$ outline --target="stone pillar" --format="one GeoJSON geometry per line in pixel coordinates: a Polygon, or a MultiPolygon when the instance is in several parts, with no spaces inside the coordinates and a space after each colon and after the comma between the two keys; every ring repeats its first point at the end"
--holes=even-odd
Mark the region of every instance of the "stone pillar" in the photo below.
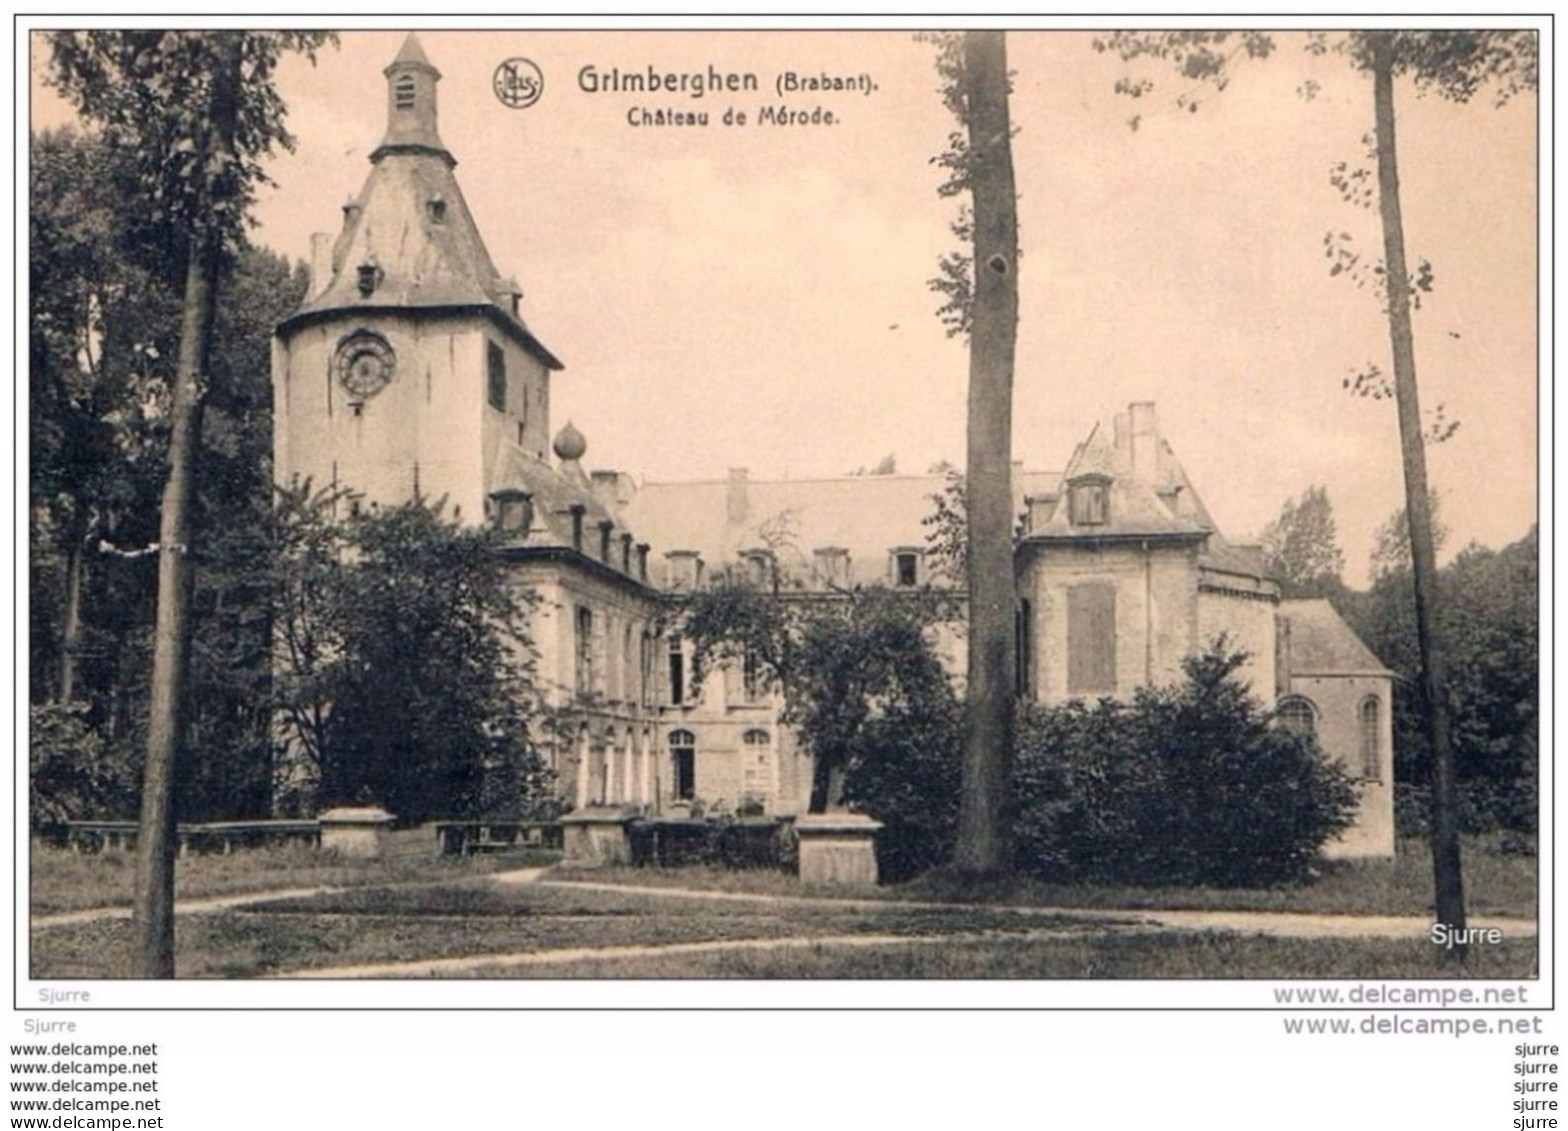
{"type": "Polygon", "coordinates": [[[575,867],[594,867],[632,862],[627,828],[632,819],[618,812],[601,809],[589,809],[564,815],[560,822],[563,832],[564,864],[575,867]]]}
{"type": "Polygon", "coordinates": [[[590,783],[590,774],[591,770],[588,741],[585,731],[580,737],[578,744],[576,803],[575,807],[580,810],[586,808],[589,803],[590,783]]]}
{"type": "Polygon", "coordinates": [[[634,789],[634,764],[636,736],[634,730],[628,729],[626,735],[624,756],[622,760],[622,770],[623,776],[621,794],[621,801],[628,803],[636,800],[634,789]]]}
{"type": "Polygon", "coordinates": [[[616,802],[619,784],[617,777],[617,748],[614,736],[607,738],[604,748],[605,768],[603,803],[608,804],[616,802]]]}
{"type": "Polygon", "coordinates": [[[376,806],[336,808],[323,813],[318,818],[321,831],[320,847],[348,856],[363,857],[379,857],[385,853],[385,837],[395,819],[390,813],[376,806]]]}
{"type": "Polygon", "coordinates": [[[644,730],[640,741],[641,756],[640,769],[641,773],[640,782],[640,799],[643,804],[648,805],[652,804],[654,800],[651,782],[651,772],[654,755],[652,739],[648,731],[644,730]]]}
{"type": "Polygon", "coordinates": [[[874,886],[879,879],[875,851],[875,835],[883,827],[881,823],[860,814],[840,812],[800,816],[794,823],[798,841],[799,876],[803,884],[874,886]]]}

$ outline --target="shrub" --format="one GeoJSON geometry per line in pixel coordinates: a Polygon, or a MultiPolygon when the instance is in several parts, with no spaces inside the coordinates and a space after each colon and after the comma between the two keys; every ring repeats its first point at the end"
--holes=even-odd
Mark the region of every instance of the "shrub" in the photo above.
{"type": "Polygon", "coordinates": [[[1303,877],[1326,840],[1350,825],[1357,798],[1349,776],[1323,758],[1314,742],[1277,727],[1235,674],[1245,657],[1219,644],[1183,663],[1187,679],[1173,687],[1141,689],[1129,705],[1105,700],[1091,707],[1080,702],[1029,712],[1020,724],[1015,779],[1017,860],[1021,870],[1051,881],[1236,886],[1274,883],[1303,877]]]}
{"type": "Polygon", "coordinates": [[[633,865],[641,866],[672,867],[707,865],[735,869],[759,869],[788,870],[793,864],[792,834],[785,823],[769,818],[725,818],[700,820],[633,820],[627,829],[633,865]]]}
{"type": "Polygon", "coordinates": [[[845,801],[884,824],[876,843],[879,873],[883,882],[899,883],[947,860],[957,824],[962,742],[961,716],[952,697],[941,697],[939,702],[919,704],[918,709],[888,713],[865,724],[845,778],[845,801]]]}
{"type": "Polygon", "coordinates": [[[139,805],[138,767],[127,751],[107,740],[88,724],[84,706],[53,704],[30,707],[30,824],[34,831],[73,819],[134,819],[139,805]]]}

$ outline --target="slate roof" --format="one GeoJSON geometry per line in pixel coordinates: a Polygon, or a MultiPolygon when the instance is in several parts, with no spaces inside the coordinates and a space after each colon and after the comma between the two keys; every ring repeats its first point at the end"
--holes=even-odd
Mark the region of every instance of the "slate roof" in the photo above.
{"type": "MultiPolygon", "coordinates": [[[[414,128],[390,124],[386,141],[372,155],[372,169],[359,194],[345,206],[344,224],[332,250],[330,282],[278,327],[283,332],[318,317],[348,311],[383,313],[407,309],[434,311],[456,309],[481,312],[553,370],[563,365],[512,311],[512,282],[502,277],[492,261],[453,172],[454,161],[435,134],[432,120],[414,128]],[[378,269],[378,281],[370,295],[360,292],[358,268],[369,263],[378,269]],[[445,212],[438,220],[428,205],[438,198],[445,212]]],[[[387,74],[421,67],[436,76],[416,38],[411,35],[387,74]]]]}
{"type": "Polygon", "coordinates": [[[1278,619],[1289,622],[1289,641],[1292,675],[1361,675],[1388,676],[1393,675],[1355,634],[1326,599],[1289,599],[1281,601],[1277,614],[1278,619]]]}
{"type": "MultiPolygon", "coordinates": [[[[744,516],[731,521],[728,480],[644,484],[627,505],[624,517],[654,545],[649,568],[650,579],[661,585],[667,580],[665,553],[697,550],[709,570],[735,562],[743,552],[783,541],[778,551],[781,567],[799,577],[809,577],[815,549],[840,548],[849,551],[849,584],[870,584],[889,580],[889,552],[902,547],[926,550],[928,528],[921,522],[934,511],[932,496],[943,492],[947,479],[941,474],[892,475],[780,480],[746,479],[744,516]]],[[[1025,495],[1041,492],[1058,477],[1050,473],[1020,471],[1014,481],[1015,513],[1023,514],[1025,495]]]]}
{"type": "Polygon", "coordinates": [[[1214,532],[1214,524],[1167,443],[1156,435],[1155,473],[1151,482],[1138,479],[1134,474],[1131,449],[1120,428],[1113,441],[1110,430],[1098,424],[1076,448],[1052,493],[1065,502],[1069,483],[1081,476],[1096,475],[1109,479],[1108,521],[1089,528],[1072,525],[1068,507],[1059,503],[1029,529],[1029,538],[1049,541],[1137,537],[1183,536],[1198,537],[1214,532]]]}

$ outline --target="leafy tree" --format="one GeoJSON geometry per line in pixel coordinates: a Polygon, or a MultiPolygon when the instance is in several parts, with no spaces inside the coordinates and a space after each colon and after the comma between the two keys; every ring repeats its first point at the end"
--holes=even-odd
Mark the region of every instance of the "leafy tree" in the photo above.
{"type": "Polygon", "coordinates": [[[201,438],[202,413],[210,378],[210,348],[219,273],[243,243],[245,219],[257,184],[265,179],[260,161],[275,148],[292,145],[272,76],[282,54],[293,49],[312,54],[330,36],[319,32],[94,31],[54,33],[52,80],[86,118],[100,125],[108,145],[129,157],[138,193],[128,203],[161,237],[170,258],[184,265],[182,316],[176,376],[170,398],[170,437],[158,543],[159,573],[153,673],[137,870],[135,971],[144,978],[173,976],[174,769],[181,740],[180,723],[187,693],[192,489],[201,438]]]}
{"type": "MultiPolygon", "coordinates": [[[[1348,201],[1365,207],[1376,201],[1382,230],[1383,260],[1376,270],[1389,324],[1394,397],[1399,424],[1412,559],[1413,595],[1424,713],[1433,762],[1433,854],[1436,919],[1453,929],[1463,929],[1465,917],[1451,726],[1445,683],[1446,664],[1438,633],[1437,568],[1421,409],[1417,387],[1411,309],[1420,292],[1431,287],[1431,269],[1422,263],[1413,275],[1407,264],[1399,181],[1394,84],[1397,76],[1409,80],[1418,91],[1462,103],[1489,86],[1499,103],[1538,85],[1538,45],[1534,31],[1502,30],[1455,31],[1443,30],[1404,31],[1373,29],[1331,36],[1316,32],[1306,39],[1312,54],[1337,53],[1372,79],[1374,172],[1337,167],[1330,178],[1348,201]]],[[[1275,45],[1267,33],[1123,31],[1094,41],[1095,49],[1116,51],[1125,61],[1145,56],[1173,62],[1184,77],[1222,89],[1229,80],[1231,63],[1244,51],[1249,58],[1267,57],[1275,45]]],[[[1122,79],[1117,88],[1136,97],[1148,92],[1153,82],[1122,79]]],[[[1388,384],[1356,379],[1356,392],[1381,396],[1388,384]]],[[[1337,274],[1347,264],[1330,235],[1328,250],[1337,274]]],[[[1451,434],[1451,427],[1439,422],[1438,437],[1451,434]]],[[[1185,95],[1187,108],[1196,111],[1198,102],[1185,95]]]]}
{"type": "Polygon", "coordinates": [[[86,709],[78,703],[56,703],[33,706],[30,711],[29,826],[36,831],[74,819],[127,819],[134,815],[136,766],[84,719],[86,709]]]}
{"type": "MultiPolygon", "coordinates": [[[[1450,655],[1448,690],[1461,823],[1471,832],[1503,828],[1525,832],[1535,828],[1538,737],[1538,626],[1539,548],[1536,531],[1500,550],[1469,545],[1439,572],[1440,630],[1450,655]]],[[[1413,691],[1418,685],[1419,659],[1409,565],[1384,570],[1365,594],[1353,594],[1344,608],[1348,621],[1374,652],[1396,673],[1394,723],[1396,759],[1395,778],[1405,802],[1398,811],[1407,833],[1429,832],[1429,819],[1408,802],[1430,797],[1433,755],[1413,691]]]]}
{"type": "MultiPolygon", "coordinates": [[[[1412,567],[1410,528],[1406,507],[1400,507],[1375,531],[1373,549],[1370,561],[1370,573],[1374,580],[1401,571],[1408,573],[1412,567]]],[[[1433,489],[1429,495],[1428,510],[1434,553],[1440,553],[1447,541],[1449,532],[1440,515],[1441,496],[1433,489]]]]}
{"type": "Polygon", "coordinates": [[[139,534],[125,516],[156,506],[156,461],[145,457],[154,432],[158,385],[151,377],[152,359],[174,351],[179,303],[131,239],[123,192],[127,160],[99,139],[64,128],[31,137],[29,252],[30,280],[30,511],[33,566],[33,698],[72,702],[81,694],[81,667],[91,648],[88,596],[104,582],[93,577],[93,547],[100,539],[139,534]]]}
{"type": "Polygon", "coordinates": [[[333,518],[332,509],[346,498],[298,486],[281,491],[272,529],[280,550],[271,578],[278,611],[274,623],[278,677],[275,700],[283,734],[296,760],[291,781],[303,806],[376,801],[407,821],[454,816],[516,816],[549,788],[546,774],[528,731],[534,702],[534,653],[527,629],[533,594],[518,588],[490,529],[473,530],[443,516],[443,505],[418,498],[401,506],[333,518]]]}
{"type": "MultiPolygon", "coordinates": [[[[124,206],[135,161],[97,136],[66,129],[32,136],[30,234],[33,457],[30,472],[33,703],[78,702],[80,719],[120,764],[142,767],[150,683],[159,500],[169,441],[170,368],[179,344],[180,304],[160,248],[145,244],[145,221],[124,206]]],[[[254,816],[270,806],[270,724],[265,708],[269,670],[266,592],[245,586],[246,570],[268,548],[261,536],[271,495],[270,330],[304,296],[304,270],[262,249],[246,247],[220,277],[211,356],[211,382],[193,504],[204,537],[196,548],[187,754],[176,782],[176,809],[186,821],[254,816]]],[[[133,808],[140,789],[126,785],[133,808]]]]}
{"type": "Polygon", "coordinates": [[[1333,511],[1324,486],[1316,485],[1305,490],[1300,498],[1286,500],[1279,516],[1264,529],[1260,539],[1271,573],[1280,582],[1282,594],[1287,597],[1324,597],[1343,593],[1344,556],[1338,544],[1333,511]]]}
{"type": "Polygon", "coordinates": [[[1232,886],[1270,884],[1303,878],[1325,842],[1351,824],[1356,802],[1355,788],[1342,768],[1325,760],[1312,740],[1277,726],[1236,674],[1246,656],[1227,649],[1222,638],[1207,651],[1184,660],[1185,681],[1173,686],[1140,688],[1130,704],[1108,699],[1032,710],[1021,726],[1018,774],[1020,866],[1038,877],[1059,882],[1166,883],[1232,886]]]}
{"type": "Polygon", "coordinates": [[[968,617],[965,734],[959,825],[952,864],[958,871],[979,874],[1005,872],[1011,867],[1007,818],[1015,707],[1015,583],[1012,546],[1011,418],[1018,307],[1017,275],[1019,264],[1016,195],[1011,152],[1010,85],[1004,34],[995,30],[935,37],[944,104],[960,124],[935,162],[949,173],[939,192],[944,198],[968,193],[971,202],[952,229],[971,250],[944,257],[932,287],[947,298],[939,313],[951,332],[968,334],[970,349],[966,471],[968,617]]]}
{"type": "Polygon", "coordinates": [[[924,718],[923,712],[952,697],[952,690],[930,639],[935,626],[952,616],[946,600],[932,591],[908,592],[879,587],[857,587],[831,599],[757,587],[733,576],[721,575],[713,585],[692,595],[683,611],[682,630],[694,643],[699,672],[711,663],[752,663],[764,683],[783,694],[782,722],[793,727],[814,761],[809,811],[820,814],[847,797],[845,779],[895,719],[924,718]]]}

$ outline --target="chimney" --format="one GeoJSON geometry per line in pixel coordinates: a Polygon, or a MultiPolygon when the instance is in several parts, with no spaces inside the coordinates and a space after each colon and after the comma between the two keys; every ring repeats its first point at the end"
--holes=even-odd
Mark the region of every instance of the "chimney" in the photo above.
{"type": "Polygon", "coordinates": [[[731,468],[728,474],[726,495],[727,519],[730,525],[739,525],[746,520],[749,510],[748,485],[748,470],[744,468],[731,468]]]}
{"type": "Polygon", "coordinates": [[[613,537],[614,523],[608,519],[603,519],[598,523],[600,534],[600,560],[606,564],[611,564],[611,550],[613,537]]]}
{"type": "Polygon", "coordinates": [[[310,245],[311,249],[309,291],[306,298],[313,299],[326,290],[332,279],[332,248],[334,237],[327,233],[318,233],[311,234],[310,245]]]}
{"type": "Polygon", "coordinates": [[[1113,420],[1114,430],[1114,447],[1116,451],[1123,453],[1130,453],[1130,413],[1126,412],[1116,413],[1113,420]]]}
{"type": "Polygon", "coordinates": [[[647,543],[638,543],[636,547],[638,558],[638,579],[645,584],[648,582],[648,556],[651,546],[647,543]]]}
{"type": "Polygon", "coordinates": [[[1132,466],[1134,479],[1142,483],[1152,485],[1157,481],[1157,450],[1159,441],[1154,402],[1136,402],[1129,406],[1132,466]]]}

